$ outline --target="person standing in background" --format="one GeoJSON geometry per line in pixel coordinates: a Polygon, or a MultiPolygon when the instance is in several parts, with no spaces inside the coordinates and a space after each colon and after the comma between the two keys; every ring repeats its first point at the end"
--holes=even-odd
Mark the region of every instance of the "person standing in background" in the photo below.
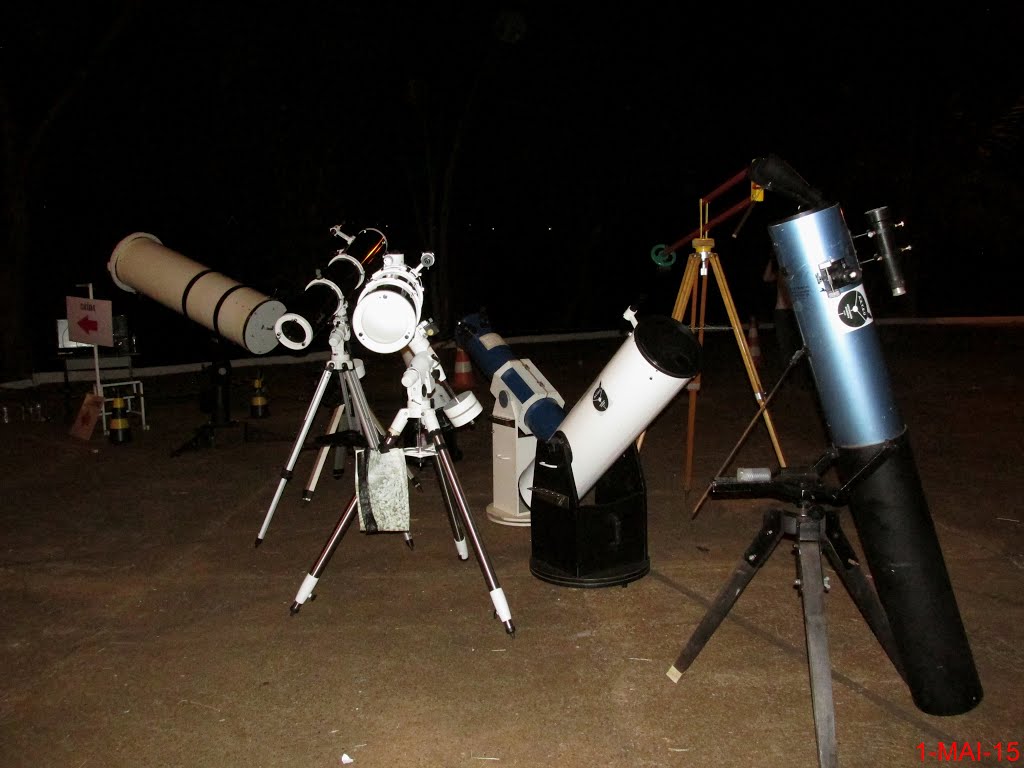
{"type": "MultiPolygon", "coordinates": [[[[763,281],[767,284],[775,284],[776,296],[773,313],[776,347],[779,357],[777,362],[778,376],[783,372],[795,353],[803,346],[802,336],[797,323],[788,290],[779,273],[776,258],[773,254],[766,265],[763,275],[763,281]]],[[[802,359],[793,375],[802,388],[810,385],[806,361],[802,359]]]]}

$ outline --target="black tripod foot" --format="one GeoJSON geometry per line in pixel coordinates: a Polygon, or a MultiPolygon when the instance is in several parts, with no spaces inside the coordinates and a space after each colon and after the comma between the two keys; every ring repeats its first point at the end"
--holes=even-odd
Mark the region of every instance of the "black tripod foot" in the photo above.
{"type": "Polygon", "coordinates": [[[241,423],[232,421],[233,422],[216,423],[210,422],[197,428],[191,438],[183,444],[171,452],[170,457],[176,457],[189,450],[197,450],[203,448],[212,448],[216,446],[216,439],[217,431],[228,428],[237,428],[241,423]]]}
{"type": "Polygon", "coordinates": [[[891,633],[877,597],[859,568],[853,551],[838,525],[838,515],[812,506],[784,512],[773,510],[765,513],[762,528],[736,568],[731,579],[719,594],[667,675],[674,683],[679,681],[743,591],[783,537],[794,540],[798,571],[797,585],[801,595],[815,730],[820,768],[835,768],[838,763],[834,704],[824,602],[826,589],[822,561],[826,557],[835,569],[866,620],[899,670],[899,662],[890,651],[891,633]]]}
{"type": "Polygon", "coordinates": [[[769,510],[764,513],[762,527],[735,568],[732,577],[722,589],[667,674],[674,682],[678,682],[682,673],[688,669],[727,615],[742,593],[774,550],[783,537],[782,514],[779,510],[769,510]]]}

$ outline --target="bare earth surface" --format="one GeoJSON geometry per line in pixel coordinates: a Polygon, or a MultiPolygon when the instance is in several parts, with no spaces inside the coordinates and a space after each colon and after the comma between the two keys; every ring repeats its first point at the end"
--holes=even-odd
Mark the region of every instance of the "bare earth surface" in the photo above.
{"type": "MultiPolygon", "coordinates": [[[[40,402],[49,421],[0,423],[0,596],[0,766],[79,768],[166,766],[330,768],[350,759],[357,766],[817,766],[801,606],[789,545],[778,547],[678,684],[665,675],[757,532],[768,501],[708,501],[693,519],[693,507],[757,410],[732,337],[709,335],[697,415],[692,489],[683,489],[688,394],[679,396],[648,430],[640,452],[647,484],[651,573],[627,586],[577,590],[544,583],[529,572],[530,529],[493,524],[483,512],[491,499],[491,396],[485,383],[475,388],[485,414],[458,432],[456,469],[511,610],[518,633],[511,639],[496,620],[477,562],[458,560],[431,465],[416,470],[422,489],[412,491],[412,550],[397,536],[347,532],[318,586],[317,598],[292,617],[288,607],[353,492],[352,460],[337,480],[326,469],[310,504],[300,499],[315,453],[303,451],[262,546],[253,546],[323,366],[317,362],[267,368],[270,418],[249,420],[250,369],[234,368],[232,414],[253,429],[219,429],[216,443],[170,457],[208,417],[199,409],[200,374],[147,378],[148,432],[134,420],[132,442],[114,446],[98,430],[88,442],[69,437],[62,386],[0,395],[14,412],[27,399],[40,402]]],[[[938,744],[976,743],[994,755],[961,763],[1014,765],[1007,745],[1024,742],[1024,522],[1019,489],[1024,432],[1020,403],[1024,327],[882,327],[886,358],[985,693],[979,706],[961,715],[934,718],[921,712],[835,575],[826,603],[840,762],[844,765],[901,766],[940,764],[938,744]]],[[[619,340],[527,345],[514,351],[533,361],[571,406],[618,347],[619,340]]],[[[775,427],[789,466],[811,464],[827,447],[809,392],[790,386],[771,405],[775,427]]],[[[403,403],[400,358],[366,355],[365,392],[385,425],[403,403]]],[[[732,468],[775,464],[765,428],[757,427],[732,468]]],[[[75,412],[88,385],[73,384],[69,399],[75,412]]],[[[764,332],[765,366],[772,371],[772,336],[764,332]]],[[[846,509],[842,529],[861,552],[846,509]]],[[[321,410],[312,434],[323,432],[329,412],[321,410]]]]}

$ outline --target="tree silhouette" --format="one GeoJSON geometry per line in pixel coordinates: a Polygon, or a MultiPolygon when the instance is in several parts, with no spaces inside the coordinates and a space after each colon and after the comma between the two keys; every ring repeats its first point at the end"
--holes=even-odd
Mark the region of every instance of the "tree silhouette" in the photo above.
{"type": "Polygon", "coordinates": [[[88,86],[93,67],[103,58],[128,27],[137,5],[129,0],[105,15],[90,8],[86,19],[56,17],[51,8],[33,4],[8,4],[3,47],[5,66],[0,67],[0,150],[4,167],[1,212],[3,222],[5,257],[0,263],[0,374],[8,380],[28,377],[32,374],[33,360],[28,308],[32,298],[28,291],[28,266],[33,255],[30,213],[34,171],[49,134],[70,103],[88,86]]]}

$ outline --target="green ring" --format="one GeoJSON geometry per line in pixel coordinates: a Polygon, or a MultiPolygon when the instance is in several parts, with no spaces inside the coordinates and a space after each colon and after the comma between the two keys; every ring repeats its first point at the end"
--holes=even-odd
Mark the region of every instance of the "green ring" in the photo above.
{"type": "Polygon", "coordinates": [[[659,266],[665,267],[672,266],[676,260],[675,252],[666,254],[665,250],[666,248],[665,244],[656,244],[651,250],[650,254],[653,261],[659,266]]]}

